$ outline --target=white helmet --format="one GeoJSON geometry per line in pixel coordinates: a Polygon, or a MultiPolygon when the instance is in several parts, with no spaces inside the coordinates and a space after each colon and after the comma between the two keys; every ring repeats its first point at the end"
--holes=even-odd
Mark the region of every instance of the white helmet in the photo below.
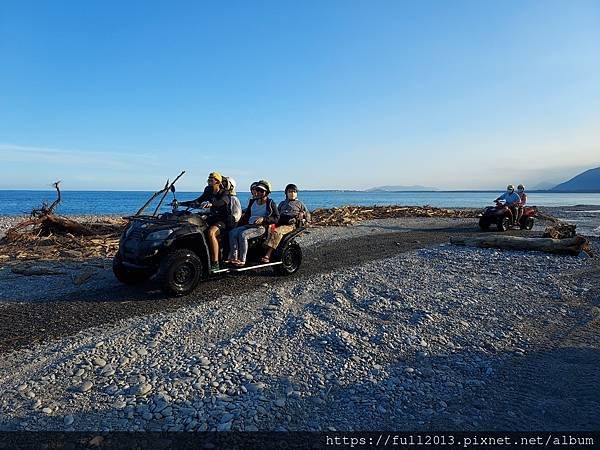
{"type": "Polygon", "coordinates": [[[234,178],[232,177],[223,177],[225,181],[226,179],[228,183],[228,190],[231,192],[235,192],[235,191],[237,184],[234,178]]]}

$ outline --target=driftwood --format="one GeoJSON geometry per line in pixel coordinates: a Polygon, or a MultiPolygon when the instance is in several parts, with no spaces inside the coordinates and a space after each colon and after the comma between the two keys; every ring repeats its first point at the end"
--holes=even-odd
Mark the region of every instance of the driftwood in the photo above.
{"type": "Polygon", "coordinates": [[[452,217],[473,218],[477,217],[479,210],[471,209],[452,209],[436,208],[427,205],[423,206],[373,206],[369,207],[359,206],[347,206],[336,208],[320,208],[313,211],[311,225],[316,226],[344,226],[351,225],[359,221],[377,219],[405,217],[452,217]]]}
{"type": "Polygon", "coordinates": [[[545,228],[543,235],[544,238],[560,239],[571,238],[576,236],[576,224],[570,224],[563,221],[556,221],[545,228]]]}
{"type": "Polygon", "coordinates": [[[9,241],[17,241],[31,234],[38,236],[50,236],[53,234],[63,234],[67,233],[84,236],[93,234],[93,232],[81,224],[75,221],[55,215],[54,212],[61,200],[61,194],[59,186],[60,180],[52,184],[57,192],[57,199],[49,206],[45,202],[38,208],[32,210],[29,218],[7,230],[5,240],[9,241]]]}
{"type": "MultiPolygon", "coordinates": [[[[56,215],[54,212],[61,200],[59,181],[53,184],[57,194],[56,200],[49,206],[44,202],[41,207],[31,210],[30,217],[7,230],[5,235],[0,241],[0,263],[15,260],[42,260],[68,258],[111,258],[117,253],[120,234],[128,223],[128,218],[110,218],[99,221],[82,223],[56,215]]],[[[155,193],[150,199],[135,215],[140,215],[156,198],[162,195],[161,203],[177,181],[186,171],[182,171],[172,183],[167,180],[164,188],[155,193]]],[[[74,279],[73,283],[84,283],[88,278],[74,279]]],[[[36,270],[27,272],[32,275],[36,270]]],[[[160,202],[155,213],[160,209],[160,202]]]]}
{"type": "Polygon", "coordinates": [[[539,251],[558,254],[578,255],[582,251],[588,251],[587,240],[581,236],[576,236],[572,238],[562,239],[540,238],[529,238],[510,236],[486,236],[484,237],[462,238],[451,238],[451,243],[455,245],[461,245],[485,248],[497,248],[511,250],[518,250],[539,251]]]}
{"type": "Polygon", "coordinates": [[[6,235],[0,241],[0,261],[93,257],[112,257],[118,248],[119,235],[127,222],[122,219],[109,219],[93,223],[82,223],[56,215],[54,211],[60,202],[61,198],[59,182],[52,184],[57,192],[57,199],[49,206],[44,202],[41,207],[32,210],[28,218],[7,230],[6,235]]]}

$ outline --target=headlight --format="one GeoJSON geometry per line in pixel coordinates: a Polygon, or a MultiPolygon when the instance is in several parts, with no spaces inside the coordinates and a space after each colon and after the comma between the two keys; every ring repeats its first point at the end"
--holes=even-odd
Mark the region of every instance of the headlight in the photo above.
{"type": "Polygon", "coordinates": [[[173,229],[165,229],[167,230],[162,230],[151,233],[146,237],[146,240],[152,240],[161,241],[165,239],[171,234],[173,233],[173,229]]]}

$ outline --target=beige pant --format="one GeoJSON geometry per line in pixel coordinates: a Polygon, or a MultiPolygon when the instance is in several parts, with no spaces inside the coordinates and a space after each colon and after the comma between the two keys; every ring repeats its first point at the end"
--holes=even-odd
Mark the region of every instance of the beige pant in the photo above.
{"type": "Polygon", "coordinates": [[[270,231],[267,239],[265,244],[266,246],[274,249],[278,246],[284,235],[289,233],[295,229],[295,225],[279,225],[274,231],[270,231]]]}

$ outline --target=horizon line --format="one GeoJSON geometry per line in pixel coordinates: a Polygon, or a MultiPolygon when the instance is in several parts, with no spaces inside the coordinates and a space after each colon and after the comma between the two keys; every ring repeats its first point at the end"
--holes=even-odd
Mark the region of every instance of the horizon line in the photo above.
{"type": "MultiPolygon", "coordinates": [[[[382,193],[450,193],[473,192],[501,192],[505,189],[457,189],[413,190],[374,190],[370,188],[365,190],[357,189],[303,189],[298,192],[348,192],[371,193],[381,194],[382,193]]],[[[142,192],[146,193],[157,192],[153,190],[133,189],[117,189],[113,190],[99,189],[61,189],[61,193],[64,192],[142,192]]],[[[531,189],[526,191],[529,193],[577,193],[581,194],[588,193],[592,194],[596,193],[600,193],[600,190],[564,190],[542,189],[531,189]]],[[[50,192],[54,192],[56,190],[50,187],[46,189],[12,188],[14,189],[0,188],[0,191],[50,192]]],[[[200,190],[196,191],[175,191],[182,193],[192,193],[203,192],[200,190]]],[[[274,190],[273,192],[283,193],[285,190],[274,190]]]]}

